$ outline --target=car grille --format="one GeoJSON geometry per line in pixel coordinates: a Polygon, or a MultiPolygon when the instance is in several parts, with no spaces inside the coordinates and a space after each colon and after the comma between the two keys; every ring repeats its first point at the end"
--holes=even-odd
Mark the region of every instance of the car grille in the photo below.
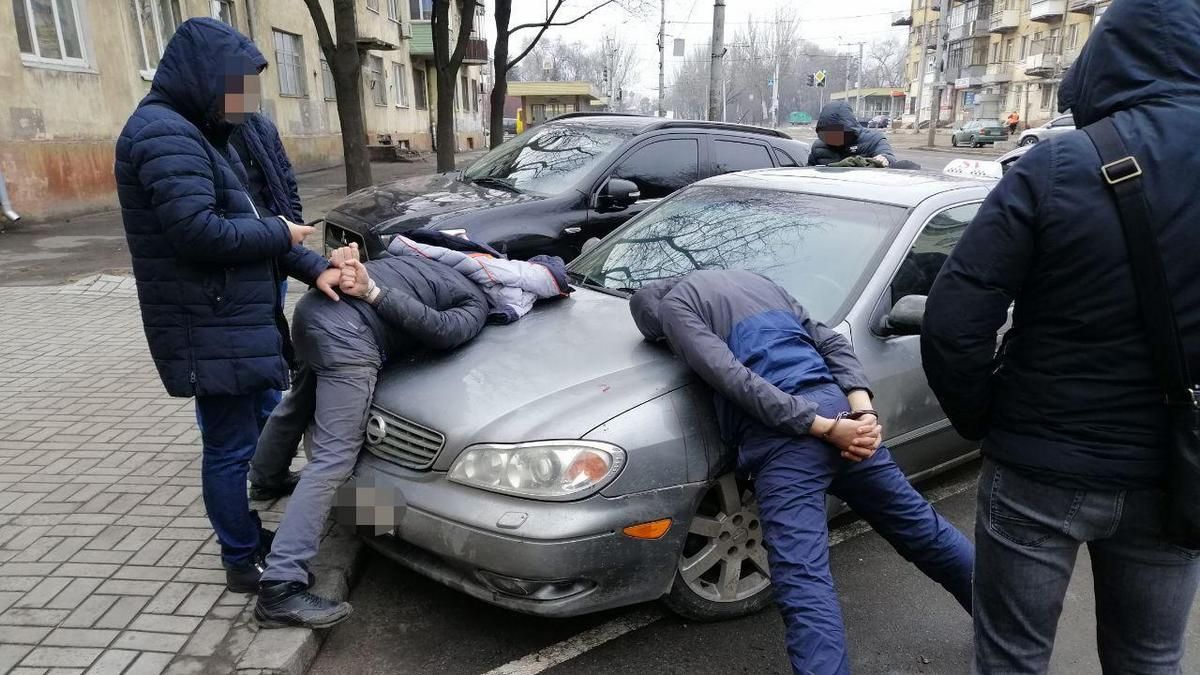
{"type": "Polygon", "coordinates": [[[441,433],[386,411],[376,406],[371,406],[367,429],[366,449],[377,457],[413,469],[424,470],[430,467],[444,446],[446,438],[441,433]]]}

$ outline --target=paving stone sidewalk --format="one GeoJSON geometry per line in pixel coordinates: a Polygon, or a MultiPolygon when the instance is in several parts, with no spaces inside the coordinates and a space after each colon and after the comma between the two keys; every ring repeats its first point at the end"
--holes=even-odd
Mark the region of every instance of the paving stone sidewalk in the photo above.
{"type": "MultiPolygon", "coordinates": [[[[200,486],[201,455],[192,402],[165,395],[146,348],[131,278],[100,276],[66,287],[0,287],[0,672],[24,675],[78,673],[124,675],[166,673],[301,671],[317,649],[311,631],[277,631],[276,650],[267,653],[247,648],[258,642],[247,609],[251,596],[226,592],[218,548],[205,515],[200,486]]],[[[344,538],[325,547],[336,561],[315,567],[322,587],[345,592],[355,542],[335,531],[326,536],[344,538]]],[[[260,512],[270,528],[279,520],[279,505],[260,512]]]]}

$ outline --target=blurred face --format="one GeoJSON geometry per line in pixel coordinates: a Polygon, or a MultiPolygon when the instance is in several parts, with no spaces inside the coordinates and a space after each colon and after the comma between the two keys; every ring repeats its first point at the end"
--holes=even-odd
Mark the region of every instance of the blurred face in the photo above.
{"type": "Polygon", "coordinates": [[[819,137],[827,146],[840,147],[846,144],[846,134],[844,130],[838,129],[828,129],[817,132],[819,137]]]}
{"type": "Polygon", "coordinates": [[[261,99],[261,85],[259,75],[255,74],[249,75],[238,74],[225,76],[225,91],[223,99],[223,112],[227,121],[237,124],[244,122],[249,114],[257,113],[260,109],[261,99]]]}

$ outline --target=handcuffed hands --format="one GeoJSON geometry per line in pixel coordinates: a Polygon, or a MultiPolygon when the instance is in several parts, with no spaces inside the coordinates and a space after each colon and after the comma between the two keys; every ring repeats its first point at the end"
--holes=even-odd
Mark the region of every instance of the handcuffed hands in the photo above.
{"type": "Polygon", "coordinates": [[[874,415],[866,415],[856,420],[843,417],[836,420],[833,426],[823,437],[826,442],[837,448],[844,459],[856,462],[860,462],[871,457],[882,444],[882,429],[874,415]]]}
{"type": "Polygon", "coordinates": [[[366,298],[371,291],[373,286],[366,268],[358,259],[356,243],[351,245],[353,255],[345,259],[340,270],[339,286],[342,292],[350,296],[358,298],[366,298]]]}

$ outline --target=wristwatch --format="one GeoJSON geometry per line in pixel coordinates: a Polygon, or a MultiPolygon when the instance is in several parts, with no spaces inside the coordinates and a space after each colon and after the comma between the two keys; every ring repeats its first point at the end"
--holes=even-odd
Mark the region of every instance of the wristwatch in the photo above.
{"type": "Polygon", "coordinates": [[[845,414],[845,418],[853,420],[858,420],[867,415],[871,415],[879,419],[879,415],[874,409],[864,409],[845,414]]]}

